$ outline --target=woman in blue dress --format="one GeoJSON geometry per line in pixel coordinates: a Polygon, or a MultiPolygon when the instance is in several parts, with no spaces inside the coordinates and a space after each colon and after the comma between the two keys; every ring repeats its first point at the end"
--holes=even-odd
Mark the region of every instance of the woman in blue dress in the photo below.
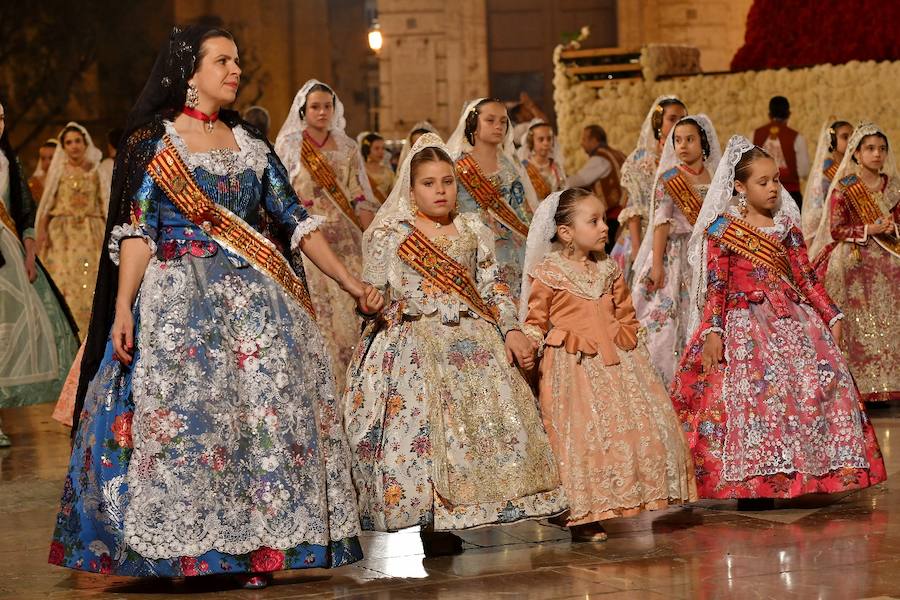
{"type": "Polygon", "coordinates": [[[314,319],[302,269],[301,251],[356,299],[364,314],[382,308],[379,294],[346,271],[295,196],[283,166],[262,135],[223,106],[233,103],[240,77],[237,49],[229,32],[198,25],[174,31],[129,119],[126,142],[117,159],[107,231],[108,253],[101,266],[76,402],[73,451],[50,552],[50,563],[87,571],[119,575],[175,577],[231,572],[246,587],[264,587],[275,570],[339,566],[361,559],[355,494],[349,475],[349,454],[336,405],[329,357],[314,319]]]}

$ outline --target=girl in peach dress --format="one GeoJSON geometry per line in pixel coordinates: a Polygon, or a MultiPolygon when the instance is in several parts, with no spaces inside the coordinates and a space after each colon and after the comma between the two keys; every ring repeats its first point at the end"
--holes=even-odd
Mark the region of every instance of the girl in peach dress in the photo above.
{"type": "Polygon", "coordinates": [[[520,312],[526,334],[539,346],[540,362],[539,397],[543,420],[556,456],[563,486],[571,507],[561,522],[571,528],[573,539],[581,541],[601,541],[607,538],[600,521],[696,500],[697,496],[690,453],[667,394],[650,361],[620,267],[602,252],[608,235],[604,205],[593,195],[581,189],[570,189],[550,195],[539,207],[528,236],[520,312]]]}

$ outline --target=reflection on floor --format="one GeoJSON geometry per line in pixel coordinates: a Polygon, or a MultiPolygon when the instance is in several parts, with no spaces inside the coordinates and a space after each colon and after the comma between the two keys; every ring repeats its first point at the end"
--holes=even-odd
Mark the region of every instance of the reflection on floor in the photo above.
{"type": "Polygon", "coordinates": [[[233,590],[228,579],[200,578],[193,580],[137,580],[86,575],[48,565],[45,560],[68,455],[68,434],[49,418],[50,405],[2,411],[3,426],[16,445],[0,454],[0,599],[124,598],[261,599],[317,598],[390,599],[578,598],[627,599],[811,598],[836,600],[900,597],[900,495],[889,492],[900,478],[900,446],[895,454],[892,444],[900,444],[900,407],[872,409],[891,479],[874,489],[832,497],[810,497],[780,504],[776,511],[738,514],[733,502],[711,501],[636,518],[609,522],[610,541],[601,544],[571,543],[566,532],[547,524],[529,523],[464,533],[466,552],[453,558],[424,559],[417,532],[364,535],[365,561],[334,571],[316,570],[279,573],[273,586],[259,591],[233,590]]]}

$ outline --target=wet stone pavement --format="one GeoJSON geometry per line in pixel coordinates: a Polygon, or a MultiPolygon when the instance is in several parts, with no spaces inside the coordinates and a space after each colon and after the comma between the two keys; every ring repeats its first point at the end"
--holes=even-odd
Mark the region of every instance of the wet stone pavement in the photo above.
{"type": "Polygon", "coordinates": [[[5,431],[13,438],[13,448],[0,450],[0,599],[166,599],[171,598],[280,600],[310,598],[377,600],[450,599],[676,599],[827,599],[900,598],[900,493],[900,450],[900,406],[871,410],[889,473],[889,481],[867,491],[778,502],[776,510],[756,513],[737,512],[735,502],[711,501],[606,523],[611,538],[605,543],[572,543],[566,531],[540,521],[462,533],[466,549],[460,556],[424,559],[417,531],[390,534],[364,533],[362,538],[366,559],[336,570],[278,572],[272,586],[262,590],[235,590],[229,578],[154,580],[107,577],[79,573],[46,564],[48,549],[69,452],[68,432],[50,419],[51,405],[38,406],[0,411],[5,431]]]}

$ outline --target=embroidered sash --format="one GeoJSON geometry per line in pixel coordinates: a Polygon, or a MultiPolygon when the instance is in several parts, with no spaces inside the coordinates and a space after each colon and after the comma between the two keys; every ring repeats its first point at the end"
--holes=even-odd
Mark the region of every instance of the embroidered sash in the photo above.
{"type": "Polygon", "coordinates": [[[699,215],[704,200],[699,196],[694,188],[677,168],[673,168],[662,175],[665,190],[673,200],[676,205],[685,216],[691,225],[694,225],[699,215]]]}
{"type": "Polygon", "coordinates": [[[538,167],[531,161],[525,161],[525,168],[534,189],[538,197],[538,200],[541,201],[551,194],[551,189],[542,175],[538,167]]]}
{"type": "Polygon", "coordinates": [[[468,270],[440,249],[417,228],[412,228],[411,232],[400,245],[397,252],[398,257],[443,292],[457,295],[474,311],[484,319],[496,325],[497,317],[495,308],[487,304],[478,292],[477,287],[468,270]]]}
{"type": "Polygon", "coordinates": [[[273,244],[243,220],[209,198],[198,185],[168,137],[165,137],[165,148],[152,159],[147,168],[148,173],[185,217],[205,231],[213,240],[244,258],[258,270],[270,277],[284,288],[313,317],[314,308],[305,283],[294,271],[285,257],[277,250],[273,244]]]}
{"type": "Polygon", "coordinates": [[[833,180],[837,172],[839,166],[838,162],[834,161],[828,168],[823,170],[823,174],[829,181],[833,180]]]}
{"type": "Polygon", "coordinates": [[[19,233],[15,223],[8,211],[5,202],[0,198],[0,222],[10,230],[10,231],[17,240],[19,239],[19,233]]]}
{"type": "Polygon", "coordinates": [[[375,197],[380,204],[384,204],[386,198],[383,193],[379,189],[376,181],[372,177],[372,176],[366,173],[367,178],[371,189],[375,197]]]}
{"type": "MultiPolygon", "coordinates": [[[[843,194],[852,210],[864,224],[874,223],[877,219],[885,219],[886,215],[882,211],[863,182],[855,177],[855,181],[844,187],[843,194]]],[[[877,244],[895,257],[900,258],[900,240],[896,236],[894,231],[882,234],[871,236],[877,244]]]]}
{"type": "Polygon", "coordinates": [[[709,234],[717,238],[720,245],[745,258],[754,264],[763,267],[772,273],[785,279],[793,285],[793,277],[786,249],[780,241],[764,233],[755,227],[739,219],[725,215],[717,220],[709,229],[709,234]]]}
{"type": "Polygon", "coordinates": [[[362,231],[364,228],[353,208],[352,203],[339,183],[332,167],[318,149],[314,147],[311,141],[304,134],[301,149],[301,160],[317,185],[322,188],[337,207],[344,215],[349,220],[362,231]]]}
{"type": "Polygon", "coordinates": [[[508,228],[524,238],[528,235],[528,225],[524,223],[500,195],[499,190],[483,173],[475,161],[470,155],[466,155],[457,161],[455,169],[458,177],[466,189],[483,209],[488,211],[508,228]]]}

